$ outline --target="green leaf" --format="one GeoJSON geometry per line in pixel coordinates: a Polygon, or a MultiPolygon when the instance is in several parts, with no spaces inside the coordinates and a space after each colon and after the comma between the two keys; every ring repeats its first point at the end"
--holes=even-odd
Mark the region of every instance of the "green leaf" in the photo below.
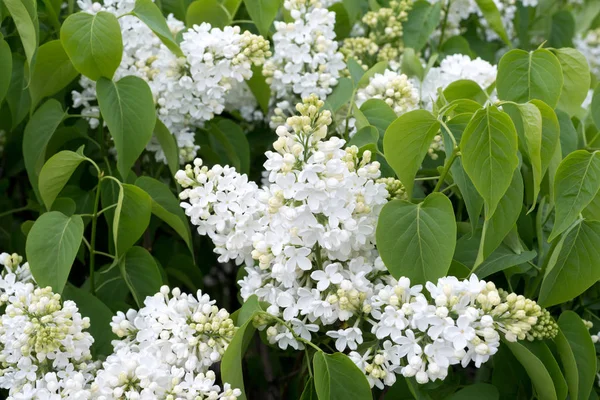
{"type": "Polygon", "coordinates": [[[442,3],[438,2],[433,5],[426,1],[420,0],[414,2],[412,7],[408,14],[407,20],[403,22],[403,35],[404,45],[413,49],[417,52],[420,52],[430,38],[433,31],[438,25],[440,20],[442,3]]]}
{"type": "Polygon", "coordinates": [[[591,83],[590,71],[588,63],[584,55],[575,49],[571,48],[554,49],[553,52],[559,61],[562,69],[564,79],[564,83],[560,98],[557,106],[571,115],[576,115],[579,111],[583,102],[587,96],[591,83]]]}
{"type": "Polygon", "coordinates": [[[415,284],[430,281],[435,281],[446,274],[450,266],[456,243],[456,223],[452,204],[447,197],[439,193],[431,193],[421,204],[414,204],[401,200],[392,200],[384,206],[379,217],[376,234],[378,248],[381,257],[390,273],[395,277],[405,276],[410,278],[415,284]]]}
{"type": "Polygon", "coordinates": [[[540,49],[530,52],[516,49],[508,52],[502,57],[498,66],[497,84],[498,96],[501,100],[513,101],[519,103],[524,103],[534,99],[541,100],[553,108],[557,106],[563,85],[563,75],[561,65],[556,56],[546,49],[540,49]]]}
{"type": "Polygon", "coordinates": [[[119,266],[122,276],[130,290],[138,306],[142,307],[146,298],[159,292],[162,285],[162,278],[158,266],[150,253],[146,249],[136,246],[129,249],[125,255],[119,262],[119,266]]]}
{"type": "Polygon", "coordinates": [[[122,59],[123,47],[120,24],[113,14],[101,11],[94,15],[81,12],[70,15],[64,22],[61,28],[60,36],[63,47],[77,71],[93,80],[97,80],[101,77],[112,78],[122,59]]]}
{"type": "Polygon", "coordinates": [[[416,77],[419,81],[423,80],[425,72],[422,64],[414,49],[406,47],[403,54],[402,58],[401,71],[409,77],[416,77]]]}
{"type": "Polygon", "coordinates": [[[600,279],[600,265],[598,261],[600,257],[600,221],[582,221],[562,236],[549,261],[539,295],[539,303],[546,307],[565,302],[574,298],[582,293],[600,279]]]}
{"type": "Polygon", "coordinates": [[[133,14],[139,18],[143,22],[154,32],[164,45],[176,55],[182,57],[183,53],[176,42],[171,31],[168,26],[165,19],[160,10],[151,0],[136,0],[133,14]]]}
{"type": "Polygon", "coordinates": [[[117,152],[117,167],[122,177],[126,177],[135,162],[151,139],[156,121],[156,113],[152,93],[147,83],[140,78],[133,76],[128,76],[121,79],[116,83],[105,78],[101,78],[97,83],[97,93],[100,110],[113,138],[117,152]]]}
{"type": "Polygon", "coordinates": [[[356,145],[359,149],[366,145],[370,144],[374,144],[376,146],[379,139],[379,135],[378,130],[374,127],[370,125],[364,127],[357,131],[355,135],[352,137],[348,143],[348,146],[356,145]]]}
{"type": "Polygon", "coordinates": [[[557,396],[552,378],[542,361],[521,343],[504,341],[505,345],[510,349],[513,354],[525,369],[531,380],[539,398],[546,400],[557,400],[557,396]]]}
{"type": "Polygon", "coordinates": [[[499,394],[498,389],[494,386],[490,384],[482,383],[476,383],[465,387],[445,399],[448,400],[499,400],[499,394]]]}
{"type": "Polygon", "coordinates": [[[477,269],[476,273],[478,278],[483,279],[491,275],[511,267],[525,263],[534,259],[537,254],[535,251],[526,251],[519,254],[515,253],[507,246],[501,245],[488,257],[485,260],[477,269]]]}
{"type": "Polygon", "coordinates": [[[196,0],[191,3],[187,9],[186,18],[186,25],[190,27],[194,25],[199,25],[204,22],[208,22],[214,27],[222,28],[230,24],[232,20],[232,17],[224,6],[218,0],[196,0]]]}
{"type": "Polygon", "coordinates": [[[489,25],[493,31],[497,33],[500,38],[509,46],[511,46],[511,43],[505,30],[503,22],[499,11],[496,4],[493,0],[475,0],[478,6],[489,25]]]}
{"type": "Polygon", "coordinates": [[[517,168],[514,173],[510,186],[498,204],[496,211],[492,217],[484,222],[484,238],[480,247],[480,252],[477,264],[487,258],[501,243],[515,225],[521,212],[523,204],[524,188],[523,180],[520,172],[517,168]]]}
{"type": "MultiPolygon", "coordinates": [[[[270,86],[266,83],[266,79],[262,73],[262,67],[254,65],[252,67],[252,77],[245,82],[255,97],[263,113],[267,114],[269,110],[269,104],[271,93],[270,86]]],[[[341,79],[338,83],[338,87],[341,82],[341,79]]]]}
{"type": "Polygon", "coordinates": [[[557,321],[560,329],[572,351],[577,367],[578,382],[577,393],[577,397],[570,397],[574,400],[587,400],[589,397],[595,382],[595,376],[597,368],[597,359],[594,345],[589,332],[587,328],[579,316],[572,311],[564,311],[557,321]]]}
{"type": "Polygon", "coordinates": [[[596,128],[600,130],[600,85],[598,85],[594,91],[592,101],[590,113],[592,116],[596,128]]]}
{"type": "Polygon", "coordinates": [[[44,165],[39,176],[39,189],[40,195],[47,209],[50,209],[56,198],[67,183],[73,173],[81,163],[86,160],[86,157],[76,152],[66,150],[58,153],[51,157],[44,165]]]}
{"type": "Polygon", "coordinates": [[[382,139],[387,129],[394,120],[396,120],[397,116],[391,107],[382,100],[380,99],[370,99],[361,105],[360,110],[369,123],[371,125],[377,128],[382,139]]]}
{"type": "Polygon", "coordinates": [[[281,2],[280,0],[243,0],[249,15],[256,25],[257,29],[264,38],[268,37],[270,28],[279,10],[281,2]]]}
{"type": "Polygon", "coordinates": [[[582,212],[582,216],[587,220],[591,220],[600,221],[600,190],[590,203],[586,207],[582,212]]]}
{"type": "Polygon", "coordinates": [[[51,286],[54,293],[61,294],[66,283],[72,266],[80,246],[83,237],[84,225],[80,216],[76,215],[68,217],[58,211],[53,211],[41,215],[36,221],[27,237],[26,252],[31,271],[37,283],[41,287],[51,286]]]}
{"type": "Polygon", "coordinates": [[[63,110],[61,105],[57,100],[49,99],[36,111],[26,125],[23,138],[23,157],[29,180],[35,192],[39,194],[38,185],[39,175],[45,162],[46,148],[56,129],[63,120],[66,114],[63,110]]]}
{"type": "Polygon", "coordinates": [[[318,352],[313,355],[314,383],[319,400],[345,400],[349,399],[364,400],[371,400],[372,396],[369,384],[364,374],[346,355],[341,353],[327,354],[323,352],[318,352]]]}
{"type": "Polygon", "coordinates": [[[232,17],[233,18],[236,14],[242,2],[242,0],[224,0],[223,3],[224,6],[232,17]]]}
{"type": "Polygon", "coordinates": [[[239,125],[227,119],[221,118],[212,121],[210,127],[210,132],[216,137],[219,142],[225,149],[227,157],[240,173],[249,173],[250,165],[250,148],[247,137],[239,125]]]}
{"type": "Polygon", "coordinates": [[[577,399],[578,397],[579,378],[577,364],[574,354],[567,339],[560,329],[554,339],[554,342],[563,367],[564,374],[568,388],[569,394],[571,399],[577,399]]]}
{"type": "Polygon", "coordinates": [[[473,57],[473,53],[471,49],[468,41],[462,36],[452,36],[443,42],[441,49],[442,55],[443,53],[442,59],[449,55],[457,54],[461,54],[468,55],[473,57]]]}
{"type": "Polygon", "coordinates": [[[345,105],[349,103],[352,97],[354,88],[353,84],[351,79],[343,77],[339,79],[338,83],[335,87],[332,92],[325,101],[325,106],[334,114],[338,111],[345,105]]]}
{"type": "Polygon", "coordinates": [[[566,381],[554,356],[544,341],[536,340],[534,341],[522,341],[521,344],[534,354],[543,364],[545,366],[553,381],[556,393],[558,399],[566,399],[568,391],[566,381]]]}
{"type": "Polygon", "coordinates": [[[533,174],[533,202],[531,210],[535,208],[543,176],[542,167],[542,119],[541,112],[535,104],[529,103],[515,105],[520,114],[520,118],[513,118],[514,123],[530,162],[533,174]]]}
{"type": "Polygon", "coordinates": [[[577,218],[582,211],[593,199],[600,188],[600,151],[590,153],[584,150],[579,150],[570,154],[559,164],[554,183],[555,222],[552,232],[548,240],[551,241],[568,228],[577,218]]]}
{"type": "Polygon", "coordinates": [[[166,162],[173,177],[179,169],[179,153],[177,141],[175,137],[162,122],[158,117],[154,129],[154,133],[165,155],[166,162]]]}
{"type": "Polygon", "coordinates": [[[559,122],[560,140],[560,145],[562,153],[562,158],[575,151],[578,149],[578,143],[579,137],[571,119],[567,113],[557,109],[556,114],[559,122]]]}
{"type": "Polygon", "coordinates": [[[563,47],[565,48],[574,46],[573,41],[575,34],[575,20],[573,15],[568,10],[561,10],[552,15],[551,26],[549,38],[549,45],[553,47],[563,47]]]}
{"type": "Polygon", "coordinates": [[[513,173],[519,162],[517,155],[517,133],[513,123],[509,116],[494,106],[489,106],[476,112],[464,132],[460,144],[463,166],[468,175],[479,193],[483,197],[485,204],[485,219],[491,218],[496,210],[499,202],[506,192],[513,178],[513,173]]]}
{"type": "Polygon", "coordinates": [[[31,94],[32,102],[31,106],[33,110],[40,100],[45,97],[54,95],[66,86],[78,76],[78,74],[64,50],[59,40],[55,40],[43,44],[39,49],[37,54],[29,89],[31,94]]]}
{"type": "Polygon", "coordinates": [[[152,205],[152,201],[149,195],[140,188],[129,184],[122,184],[114,216],[113,225],[113,235],[117,258],[126,253],[137,241],[143,234],[149,223],[151,215],[152,205]]]}
{"type": "Polygon", "coordinates": [[[174,195],[168,187],[159,181],[146,176],[137,178],[135,185],[139,187],[149,194],[152,200],[152,213],[165,222],[174,229],[177,234],[183,239],[193,256],[192,239],[187,217],[180,206],[178,198],[174,195]]]}
{"type": "Polygon", "coordinates": [[[28,10],[28,6],[34,13],[36,9],[36,3],[32,0],[3,0],[4,4],[8,10],[14,22],[20,37],[26,56],[30,70],[34,64],[34,58],[38,45],[38,37],[37,28],[38,23],[37,18],[28,10]]]}
{"type": "Polygon", "coordinates": [[[239,312],[237,324],[239,327],[222,357],[221,364],[221,370],[222,380],[229,383],[233,387],[239,388],[243,393],[237,398],[240,400],[246,400],[243,375],[242,360],[250,342],[253,337],[256,330],[253,324],[253,317],[256,311],[262,311],[257,298],[254,294],[245,302],[239,312]]]}
{"type": "Polygon", "coordinates": [[[309,377],[306,383],[303,391],[300,397],[300,400],[318,400],[318,395],[317,395],[314,383],[314,379],[311,377],[309,377]]]}
{"type": "Polygon", "coordinates": [[[257,296],[256,295],[252,295],[245,301],[239,311],[236,323],[237,326],[240,326],[244,324],[249,320],[253,318],[257,312],[263,311],[257,296]]]}
{"type": "MultiPolygon", "coordinates": [[[[473,233],[479,224],[479,219],[483,205],[483,199],[479,194],[468,176],[464,170],[461,157],[455,159],[451,167],[451,174],[454,181],[457,185],[467,210],[473,233]]],[[[472,113],[459,114],[445,123],[454,135],[457,141],[460,141],[462,134],[472,117],[472,113]]],[[[446,157],[450,156],[453,150],[453,145],[448,135],[444,129],[443,134],[445,146],[446,157]]]]}
{"type": "Polygon", "coordinates": [[[181,21],[185,21],[186,12],[188,7],[192,0],[161,0],[160,2],[162,7],[163,13],[166,15],[170,14],[174,14],[175,18],[181,21]]]}
{"type": "Polygon", "coordinates": [[[354,85],[357,86],[359,82],[365,73],[366,72],[362,67],[360,64],[358,64],[356,60],[350,57],[347,61],[347,67],[350,74],[350,77],[354,85]]]}
{"type": "Polygon", "coordinates": [[[12,74],[9,88],[5,98],[10,110],[12,126],[12,129],[16,128],[25,118],[30,110],[31,99],[28,89],[27,91],[28,82],[25,76],[25,59],[19,54],[13,52],[12,67],[12,74]]]}
{"type": "Polygon", "coordinates": [[[429,112],[425,110],[415,110],[406,113],[397,118],[388,128],[385,133],[383,140],[383,147],[385,156],[387,161],[394,170],[405,188],[409,198],[411,197],[414,183],[414,179],[420,167],[433,139],[440,129],[440,124],[434,116],[429,112]]]}
{"type": "Polygon", "coordinates": [[[12,55],[11,50],[8,44],[4,39],[0,38],[0,70],[3,71],[0,75],[0,105],[5,97],[8,91],[10,85],[12,73],[12,55]]]}
{"type": "Polygon", "coordinates": [[[335,24],[334,28],[335,36],[336,40],[342,40],[349,36],[353,25],[344,4],[340,3],[335,3],[328,8],[328,10],[335,13],[335,24]]]}
{"type": "Polygon", "coordinates": [[[542,141],[541,154],[542,176],[544,176],[548,170],[555,152],[560,144],[560,126],[556,112],[551,107],[539,100],[531,100],[531,103],[535,105],[541,113],[542,121],[542,141]]]}
{"type": "Polygon", "coordinates": [[[450,83],[443,91],[444,98],[449,102],[460,99],[470,99],[482,105],[485,103],[488,97],[481,87],[475,81],[462,79],[450,83]]]}
{"type": "Polygon", "coordinates": [[[92,346],[92,351],[95,356],[101,355],[106,356],[111,355],[113,348],[110,341],[118,339],[112,331],[110,324],[114,313],[99,299],[87,291],[81,289],[69,284],[65,287],[62,297],[75,302],[82,316],[90,318],[90,326],[89,331],[94,338],[94,342],[92,346]]]}
{"type": "Polygon", "coordinates": [[[50,210],[51,211],[59,211],[67,216],[71,216],[76,213],[77,205],[73,199],[66,197],[60,197],[55,200],[50,210]]]}
{"type": "MultiPolygon", "coordinates": [[[[381,61],[376,64],[365,72],[364,69],[362,74],[358,80],[356,84],[357,87],[362,87],[367,86],[370,82],[371,78],[376,74],[383,74],[386,69],[388,69],[389,63],[386,61],[381,61]]],[[[361,68],[362,71],[362,67],[361,68]]]]}

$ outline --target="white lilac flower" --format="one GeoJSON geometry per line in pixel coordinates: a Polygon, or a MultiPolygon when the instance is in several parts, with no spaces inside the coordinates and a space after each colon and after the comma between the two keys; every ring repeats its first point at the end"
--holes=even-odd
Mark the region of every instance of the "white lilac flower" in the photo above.
{"type": "Polygon", "coordinates": [[[268,341],[284,349],[304,349],[307,341],[315,337],[315,332],[324,332],[338,351],[350,351],[350,357],[365,374],[371,385],[382,388],[395,382],[397,373],[424,383],[445,378],[451,365],[473,363],[477,368],[498,350],[501,335],[509,341],[553,337],[557,328],[547,312],[529,299],[496,289],[493,283],[481,281],[475,276],[462,281],[454,277],[440,278],[438,282],[412,286],[408,278],[393,279],[387,271],[375,247],[375,230],[379,213],[383,205],[402,190],[394,181],[379,181],[379,164],[370,162],[370,154],[367,150],[360,159],[354,146],[344,149],[345,141],[335,137],[325,140],[331,120],[330,111],[321,111],[324,102],[313,95],[296,106],[299,115],[288,118],[276,131],[279,137],[266,154],[267,185],[260,188],[229,167],[203,167],[200,160],[178,172],[176,178],[184,189],[180,195],[183,207],[200,234],[210,235],[222,262],[232,259],[245,264],[246,276],[239,281],[242,299],[253,295],[270,304],[255,326],[265,330],[268,341]],[[363,341],[365,332],[374,334],[378,341],[366,347],[363,341]]]}
{"type": "Polygon", "coordinates": [[[287,1],[283,4],[290,13],[293,21],[288,23],[279,20],[274,23],[276,31],[273,36],[274,55],[266,61],[263,68],[263,73],[270,85],[275,102],[286,101],[296,102],[297,99],[306,97],[313,94],[324,100],[337,83],[341,70],[345,68],[343,56],[338,50],[334,29],[335,19],[335,13],[329,11],[318,3],[312,4],[287,1]]]}
{"type": "MultiPolygon", "coordinates": [[[[473,15],[477,16],[478,23],[481,24],[486,40],[491,41],[500,39],[497,33],[492,29],[475,0],[427,0],[433,4],[442,2],[442,13],[441,20],[445,21],[443,41],[452,36],[459,35],[463,32],[462,22],[468,19],[473,15]]],[[[497,9],[503,26],[508,35],[511,40],[516,40],[515,18],[518,8],[518,0],[492,0],[497,9]]],[[[538,0],[520,0],[523,7],[536,7],[538,4],[538,0]]],[[[442,33],[441,26],[435,31],[433,35],[436,39],[440,38],[442,33]]]]}
{"type": "Polygon", "coordinates": [[[401,74],[387,69],[381,74],[378,73],[371,77],[368,85],[358,90],[356,96],[356,104],[359,108],[365,102],[370,99],[380,99],[385,101],[392,109],[399,116],[409,111],[417,109],[419,104],[419,92],[408,79],[407,75],[401,74]]]}
{"type": "Polygon", "coordinates": [[[146,298],[144,305],[139,311],[129,310],[126,314],[119,312],[111,324],[113,332],[123,339],[113,344],[116,349],[134,345],[141,350],[158,354],[157,361],[189,371],[196,372],[203,371],[220,360],[235,332],[235,327],[226,310],[218,308],[208,295],[198,291],[197,296],[183,293],[177,288],[172,289],[170,296],[168,287],[163,286],[158,294],[146,298]]]}
{"type": "Polygon", "coordinates": [[[420,98],[425,108],[431,110],[434,102],[438,97],[438,89],[443,90],[452,83],[459,80],[470,80],[475,82],[484,90],[488,89],[496,80],[497,72],[497,67],[479,58],[472,60],[469,56],[458,54],[448,56],[441,61],[440,66],[431,69],[420,86],[420,98]]]}
{"type": "Polygon", "coordinates": [[[586,58],[590,66],[591,71],[596,77],[600,77],[600,28],[599,28],[588,31],[584,36],[577,37],[575,40],[575,46],[586,58]]]}
{"type": "Polygon", "coordinates": [[[0,387],[10,390],[10,395],[16,395],[22,390],[34,393],[41,398],[43,393],[49,394],[56,393],[67,395],[69,390],[78,385],[84,386],[91,379],[90,372],[94,367],[92,362],[90,349],[94,339],[86,330],[89,326],[89,318],[82,317],[73,301],[61,301],[60,295],[52,293],[51,288],[36,288],[32,282],[16,282],[11,290],[12,292],[8,297],[5,313],[0,318],[0,387]]]}
{"type": "Polygon", "coordinates": [[[103,362],[102,367],[98,372],[95,380],[91,386],[91,398],[99,400],[134,399],[148,399],[167,398],[175,400],[210,399],[235,399],[242,394],[239,389],[232,389],[228,384],[224,385],[223,392],[215,382],[215,375],[213,371],[199,372],[189,371],[182,368],[175,367],[159,357],[159,353],[153,352],[146,348],[140,348],[132,346],[127,346],[120,348],[103,362]]]}
{"type": "MultiPolygon", "coordinates": [[[[210,24],[195,25],[183,33],[180,45],[183,55],[179,57],[162,44],[160,40],[143,22],[133,15],[127,15],[135,5],[134,0],[106,1],[102,4],[79,0],[80,7],[86,12],[107,11],[119,16],[124,48],[121,64],[115,73],[115,80],[132,74],[145,80],[151,89],[160,119],[177,139],[181,162],[190,161],[195,157],[199,148],[194,139],[195,128],[203,126],[204,122],[223,112],[229,92],[252,76],[252,65],[261,65],[270,54],[268,42],[261,37],[247,32],[241,32],[239,27],[212,28],[210,24]]],[[[83,76],[80,81],[82,92],[72,92],[74,107],[83,107],[81,114],[90,118],[90,125],[94,127],[98,125],[99,109],[97,105],[95,83],[83,76]]],[[[155,152],[157,161],[166,162],[166,158],[157,140],[153,138],[147,150],[155,152]]],[[[167,19],[167,24],[174,36],[186,27],[171,15],[167,19]]]]}

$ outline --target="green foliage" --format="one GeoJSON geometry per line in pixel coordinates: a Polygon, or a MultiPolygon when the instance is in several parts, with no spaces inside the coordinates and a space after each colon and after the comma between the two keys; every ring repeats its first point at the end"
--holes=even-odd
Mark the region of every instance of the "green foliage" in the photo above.
{"type": "Polygon", "coordinates": [[[591,153],[584,150],[579,150],[572,153],[563,160],[558,167],[554,183],[554,201],[556,209],[554,226],[551,234],[549,240],[552,240],[567,229],[577,218],[582,211],[593,199],[600,188],[600,152],[595,152],[591,153]]]}
{"type": "Polygon", "coordinates": [[[270,28],[279,10],[281,4],[281,0],[244,0],[244,4],[248,13],[255,24],[260,34],[267,38],[270,28]]]}
{"type": "MultiPolygon", "coordinates": [[[[223,86],[246,85],[254,99],[246,111],[228,107],[200,124],[165,119],[153,57],[124,74],[120,66],[125,57],[121,23],[130,19],[148,27],[148,43],[174,53],[169,78],[191,74],[180,44],[186,30],[205,21],[218,28],[237,25],[274,43],[276,21],[293,22],[292,14],[281,0],[136,0],[134,8],[125,14],[81,11],[75,0],[0,0],[0,251],[24,253],[37,283],[76,303],[83,316],[90,318],[94,357],[112,354],[110,321],[115,312],[140,307],[164,285],[208,294],[231,312],[238,329],[221,359],[220,380],[242,390],[241,399],[283,398],[308,400],[385,399],[585,400],[598,398],[598,358],[592,337],[600,328],[600,87],[597,67],[582,44],[590,31],[600,28],[600,5],[595,1],[576,2],[539,0],[535,6],[491,0],[474,0],[477,11],[453,26],[458,2],[414,0],[404,15],[389,15],[368,26],[361,21],[368,11],[392,10],[388,0],[345,0],[329,5],[335,16],[335,38],[321,37],[316,45],[300,34],[295,45],[310,47],[314,53],[359,33],[378,49],[372,54],[345,59],[346,68],[318,82],[332,91],[321,98],[333,121],[326,134],[344,139],[353,168],[363,174],[360,156],[377,162],[391,198],[379,210],[378,225],[359,228],[376,232],[375,249],[388,271],[377,271],[373,280],[409,277],[412,284],[425,284],[446,276],[483,278],[499,287],[534,300],[549,311],[541,318],[558,321],[559,331],[554,339],[510,342],[502,331],[500,348],[482,368],[451,366],[448,378],[422,384],[397,372],[397,381],[390,389],[371,388],[364,372],[347,356],[352,349],[336,353],[337,342],[325,332],[348,329],[376,316],[370,311],[373,293],[345,293],[340,283],[319,292],[336,307],[350,298],[351,318],[318,328],[307,339],[272,311],[284,311],[277,293],[269,293],[275,304],[269,304],[252,295],[242,304],[239,282],[247,277],[244,262],[263,262],[239,258],[220,266],[210,241],[198,235],[190,221],[206,218],[181,207],[184,163],[199,169],[186,142],[178,140],[182,125],[194,136],[205,166],[228,165],[260,185],[264,154],[278,137],[269,123],[275,107],[283,108],[283,120],[292,115],[300,96],[280,98],[261,62],[251,66],[252,77],[227,78],[223,86]],[[445,57],[458,53],[497,64],[496,82],[480,82],[476,70],[460,71],[450,80],[433,89],[445,57]],[[372,77],[390,70],[407,75],[422,103],[402,114],[390,106],[408,93],[395,93],[391,86],[374,88],[372,77]],[[268,328],[276,324],[304,346],[304,351],[281,350],[272,340],[268,328]],[[82,94],[82,76],[93,81],[96,99],[82,94]],[[176,36],[167,23],[169,13],[186,25],[176,36]],[[150,150],[159,148],[166,162],[156,161],[150,150]],[[357,96],[371,97],[357,105],[357,96]],[[244,120],[247,111],[254,113],[252,120],[244,120]]],[[[365,331],[356,351],[382,351],[385,346],[375,332],[365,331]]],[[[316,243],[309,256],[313,271],[323,270],[323,249],[324,243],[316,243]]],[[[315,58],[312,66],[286,72],[320,74],[328,65],[315,58]]],[[[268,287],[269,268],[260,271],[266,293],[268,287]]],[[[355,228],[340,222],[341,236],[355,228]]],[[[334,224],[329,215],[317,214],[315,218],[334,224]]],[[[284,197],[284,207],[303,201],[284,197]]],[[[293,162],[316,155],[299,152],[293,162]]],[[[193,200],[211,202],[210,192],[193,200]]],[[[291,230],[288,234],[299,240],[305,233],[291,230]]],[[[295,3],[292,7],[315,7],[314,3],[295,3]]],[[[314,323],[299,311],[298,320],[314,323]]],[[[263,225],[272,215],[267,213],[258,223],[263,225]]],[[[276,198],[280,187],[267,194],[276,198]]],[[[370,187],[361,196],[375,193],[370,187]]]]}
{"type": "Polygon", "coordinates": [[[185,18],[187,26],[192,26],[195,24],[200,24],[204,22],[207,22],[216,27],[223,27],[227,25],[231,22],[231,16],[226,8],[218,0],[196,0],[191,3],[187,9],[186,18],[185,18]]]}
{"type": "Polygon", "coordinates": [[[367,400],[372,398],[369,385],[365,376],[351,360],[344,354],[340,353],[328,354],[322,352],[318,352],[313,355],[314,385],[319,400],[341,400],[351,398],[361,400],[367,400]]]}
{"type": "Polygon", "coordinates": [[[445,275],[449,269],[456,242],[456,224],[452,204],[444,194],[432,193],[421,204],[414,204],[401,200],[393,200],[386,204],[381,213],[380,221],[377,227],[377,237],[378,247],[381,257],[391,274],[396,277],[406,276],[416,283],[423,283],[427,281],[433,281],[445,275]],[[442,231],[448,233],[440,237],[437,233],[442,231]]]}
{"type": "Polygon", "coordinates": [[[128,172],[142,152],[151,138],[156,121],[156,115],[152,94],[149,87],[142,79],[132,76],[122,78],[117,83],[102,77],[97,83],[98,101],[102,115],[114,140],[117,153],[117,167],[122,177],[126,177],[128,172]]]}
{"type": "Polygon", "coordinates": [[[420,167],[434,137],[438,133],[440,128],[440,124],[436,118],[430,113],[424,110],[416,110],[402,115],[391,124],[386,131],[383,142],[383,149],[387,161],[394,170],[406,189],[409,199],[411,196],[414,179],[420,167]]]}
{"type": "Polygon", "coordinates": [[[420,51],[426,44],[430,36],[440,21],[442,5],[441,1],[432,4],[423,0],[418,0],[413,5],[409,12],[407,21],[403,23],[403,34],[404,44],[408,47],[416,51],[420,51]]]}
{"type": "Polygon", "coordinates": [[[162,284],[162,280],[160,270],[151,254],[146,249],[136,246],[130,248],[119,261],[119,268],[122,276],[133,296],[138,306],[142,307],[146,297],[151,296],[158,292],[162,284]]]}
{"type": "Polygon", "coordinates": [[[61,28],[60,36],[63,47],[77,71],[93,80],[97,80],[102,77],[111,79],[122,59],[123,47],[120,27],[117,18],[112,14],[105,12],[100,12],[93,15],[81,12],[68,17],[61,28]]]}
{"type": "MultiPolygon", "coordinates": [[[[584,323],[578,315],[571,311],[563,312],[558,320],[559,326],[564,338],[571,350],[577,367],[577,388],[571,386],[569,391],[574,399],[587,399],[592,391],[592,387],[595,383],[595,373],[597,366],[597,358],[595,352],[594,345],[584,323]]],[[[563,344],[561,352],[569,350],[563,344]]],[[[572,369],[572,364],[568,364],[564,366],[565,370],[569,365],[572,369]]],[[[574,377],[570,381],[573,385],[575,381],[574,377]]]]}
{"type": "Polygon", "coordinates": [[[545,49],[539,49],[532,52],[528,52],[521,50],[512,50],[503,56],[498,66],[497,88],[499,99],[523,103],[535,99],[541,100],[552,107],[556,107],[562,92],[564,79],[560,62],[553,53],[545,49]]]}
{"type": "Polygon", "coordinates": [[[517,148],[517,134],[514,125],[509,116],[493,106],[489,106],[476,112],[464,131],[460,145],[463,164],[465,170],[477,190],[484,200],[485,208],[485,216],[487,220],[493,216],[500,201],[510,186],[514,171],[517,167],[519,162],[516,152],[517,148]]]}
{"type": "Polygon", "coordinates": [[[63,121],[65,114],[60,103],[54,99],[50,99],[43,104],[29,120],[25,129],[23,141],[23,154],[25,166],[34,191],[38,193],[38,182],[40,173],[45,162],[46,148],[58,126],[63,121]]]}
{"type": "Polygon", "coordinates": [[[130,249],[144,233],[150,221],[152,206],[152,199],[145,191],[136,186],[125,184],[121,184],[113,221],[113,234],[116,256],[119,257],[127,253],[130,249]]]}
{"type": "Polygon", "coordinates": [[[45,43],[39,47],[32,75],[29,89],[31,94],[32,104],[32,108],[35,108],[39,101],[45,97],[54,95],[61,90],[76,78],[78,74],[62,46],[60,40],[53,40],[45,43]]]}
{"type": "Polygon", "coordinates": [[[150,0],[136,0],[135,7],[133,11],[133,14],[145,23],[160,39],[163,44],[169,48],[172,52],[178,56],[183,56],[183,54],[171,32],[159,8],[150,0]]]}
{"type": "Polygon", "coordinates": [[[61,293],[65,285],[83,238],[84,225],[80,216],[75,215],[69,217],[57,211],[51,211],[39,217],[29,232],[26,249],[27,257],[33,276],[41,287],[51,286],[55,293],[61,293]]]}
{"type": "Polygon", "coordinates": [[[549,260],[540,293],[539,302],[544,305],[555,305],[578,296],[594,283],[600,279],[600,266],[597,262],[600,253],[600,249],[595,245],[600,238],[600,221],[579,221],[576,225],[563,234],[549,260]]]}

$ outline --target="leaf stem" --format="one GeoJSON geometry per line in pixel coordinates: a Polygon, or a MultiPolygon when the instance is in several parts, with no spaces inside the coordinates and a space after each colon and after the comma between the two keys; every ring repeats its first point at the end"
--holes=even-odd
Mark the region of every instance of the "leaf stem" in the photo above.
{"type": "MultiPolygon", "coordinates": [[[[98,214],[99,200],[100,202],[101,185],[99,181],[96,190],[96,194],[94,203],[94,207],[92,217],[91,235],[90,246],[90,266],[89,264],[90,272],[90,292],[95,296],[95,279],[94,275],[95,271],[95,257],[96,253],[95,249],[98,214]]],[[[100,175],[99,177],[101,180],[102,178],[100,175]]]]}
{"type": "Polygon", "coordinates": [[[455,147],[446,163],[438,181],[433,191],[434,192],[438,192],[443,184],[448,173],[452,165],[457,157],[459,153],[459,148],[455,147]]]}
{"type": "Polygon", "coordinates": [[[95,251],[95,254],[104,256],[110,258],[114,260],[116,257],[108,253],[99,251],[95,251]]]}
{"type": "Polygon", "coordinates": [[[30,210],[29,204],[25,206],[13,209],[0,213],[0,218],[4,217],[11,214],[18,213],[24,211],[30,210]]]}
{"type": "Polygon", "coordinates": [[[312,347],[316,350],[320,352],[325,352],[309,340],[303,338],[297,335],[295,332],[286,322],[279,318],[271,314],[264,311],[260,311],[256,313],[258,313],[267,316],[267,317],[276,321],[287,328],[296,340],[297,340],[312,347]]]}

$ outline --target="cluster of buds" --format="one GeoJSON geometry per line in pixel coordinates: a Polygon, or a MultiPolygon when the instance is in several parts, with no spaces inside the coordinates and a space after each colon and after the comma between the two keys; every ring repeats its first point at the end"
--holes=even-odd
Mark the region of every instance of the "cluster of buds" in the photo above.
{"type": "Polygon", "coordinates": [[[399,74],[390,70],[385,70],[383,74],[375,74],[370,80],[369,84],[364,88],[357,91],[356,99],[356,103],[359,107],[365,102],[370,99],[378,99],[382,100],[394,110],[395,114],[399,116],[409,111],[419,108],[419,94],[417,88],[414,87],[405,74],[399,74]]]}
{"type": "Polygon", "coordinates": [[[378,10],[367,12],[361,21],[369,28],[369,38],[379,45],[390,44],[398,44],[402,37],[403,32],[402,23],[408,19],[408,12],[412,7],[412,0],[392,0],[388,7],[383,7],[378,10]]]}
{"type": "MultiPolygon", "coordinates": [[[[499,297],[498,304],[494,304],[489,314],[494,317],[494,321],[499,330],[504,332],[506,339],[510,341],[523,340],[541,340],[554,338],[558,331],[558,326],[547,310],[542,308],[534,301],[523,296],[513,293],[509,293],[499,288],[496,292],[499,297]]],[[[488,282],[488,286],[493,286],[493,282],[488,282]]]]}
{"type": "MultiPolygon", "coordinates": [[[[231,60],[234,65],[246,63],[259,66],[263,64],[272,54],[270,50],[270,42],[262,37],[263,36],[253,34],[248,31],[243,31],[239,40],[241,51],[231,60]]],[[[240,29],[238,26],[233,27],[236,33],[239,33],[240,29]]]]}
{"type": "MultiPolygon", "coordinates": [[[[351,58],[352,58],[366,71],[378,60],[380,48],[374,41],[366,37],[351,37],[345,39],[340,47],[340,51],[344,56],[345,63],[351,58]]],[[[349,75],[349,70],[345,72],[349,75]]]]}
{"type": "Polygon", "coordinates": [[[388,177],[382,178],[377,179],[376,183],[382,183],[386,185],[386,189],[389,194],[389,200],[399,199],[406,200],[407,198],[406,191],[404,186],[401,181],[392,177],[388,177]]]}

